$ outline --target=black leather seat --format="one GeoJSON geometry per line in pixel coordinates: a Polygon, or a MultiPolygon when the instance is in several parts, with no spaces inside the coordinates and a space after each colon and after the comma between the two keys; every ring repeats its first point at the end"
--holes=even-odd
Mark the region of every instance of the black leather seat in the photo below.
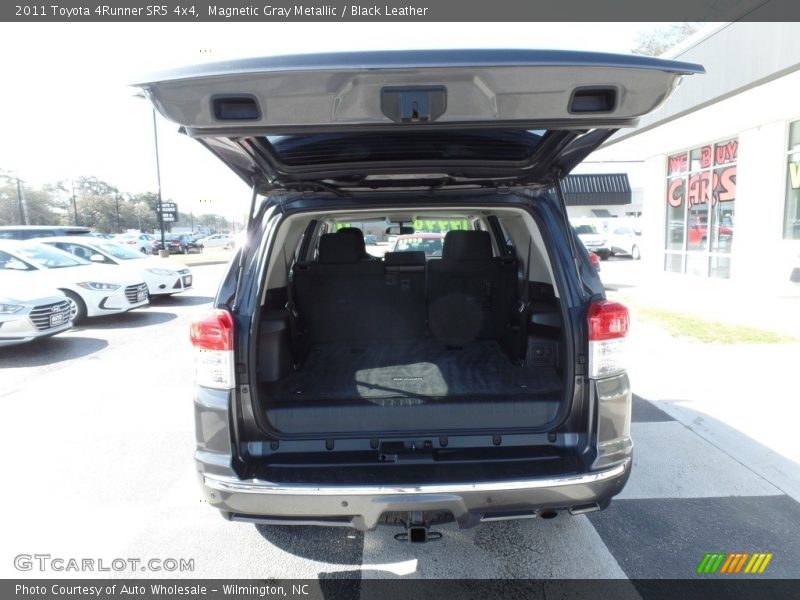
{"type": "Polygon", "coordinates": [[[437,339],[449,345],[460,346],[477,339],[498,339],[503,336],[512,320],[516,299],[516,264],[514,260],[494,257],[490,234],[484,231],[451,231],[446,234],[443,247],[442,259],[428,261],[428,324],[431,334],[437,339]]]}
{"type": "Polygon", "coordinates": [[[337,234],[345,236],[351,236],[358,245],[359,247],[360,258],[364,260],[380,260],[380,259],[369,254],[366,249],[366,244],[362,230],[360,228],[352,227],[343,227],[337,231],[337,234]]]}
{"type": "Polygon", "coordinates": [[[374,329],[381,316],[375,301],[383,287],[383,264],[379,261],[362,260],[362,250],[357,237],[350,234],[331,233],[320,236],[317,262],[295,264],[293,272],[295,303],[312,343],[372,339],[374,329]]]}

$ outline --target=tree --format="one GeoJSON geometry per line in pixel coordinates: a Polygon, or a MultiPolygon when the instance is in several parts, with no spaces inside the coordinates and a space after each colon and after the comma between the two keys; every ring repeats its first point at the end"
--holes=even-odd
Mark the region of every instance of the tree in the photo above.
{"type": "Polygon", "coordinates": [[[18,185],[16,177],[1,176],[0,181],[0,225],[12,225],[23,224],[20,212],[19,192],[21,188],[28,219],[28,224],[35,225],[44,225],[56,223],[59,219],[57,207],[54,203],[52,197],[45,189],[37,190],[29,187],[21,180],[18,185]]]}
{"type": "Polygon", "coordinates": [[[654,56],[659,56],[681,42],[700,29],[700,24],[695,22],[677,22],[665,27],[661,27],[645,32],[639,32],[636,37],[636,46],[631,50],[635,54],[654,56]]]}

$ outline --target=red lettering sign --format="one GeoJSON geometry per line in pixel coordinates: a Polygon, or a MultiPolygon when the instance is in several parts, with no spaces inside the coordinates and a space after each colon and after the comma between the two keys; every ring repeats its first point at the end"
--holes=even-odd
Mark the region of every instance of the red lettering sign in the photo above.
{"type": "Polygon", "coordinates": [[[710,171],[705,172],[692,174],[688,180],[688,190],[687,199],[691,206],[699,204],[705,204],[711,199],[712,181],[712,175],[710,171]]]}
{"type": "Polygon", "coordinates": [[[680,207],[683,203],[686,190],[684,184],[684,178],[676,178],[669,181],[667,195],[667,201],[669,205],[675,208],[680,207]]]}
{"type": "Polygon", "coordinates": [[[707,168],[711,166],[712,160],[712,150],[710,144],[701,148],[701,168],[707,168]]]}
{"type": "Polygon", "coordinates": [[[683,154],[671,156],[668,160],[669,160],[668,170],[669,174],[677,173],[686,171],[687,161],[687,156],[684,152],[683,154]]]}
{"type": "Polygon", "coordinates": [[[738,140],[732,140],[722,144],[717,144],[715,147],[715,155],[714,153],[715,164],[718,165],[736,161],[738,149],[738,140]]]}
{"type": "Polygon", "coordinates": [[[712,205],[716,205],[717,202],[726,202],[735,201],[736,197],[736,181],[737,169],[735,165],[721,169],[717,169],[714,173],[714,184],[712,198],[712,205]]]}

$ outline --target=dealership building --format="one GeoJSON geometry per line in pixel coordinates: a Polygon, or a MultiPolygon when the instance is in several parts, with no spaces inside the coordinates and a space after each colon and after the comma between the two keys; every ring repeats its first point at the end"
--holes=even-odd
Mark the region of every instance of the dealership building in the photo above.
{"type": "Polygon", "coordinates": [[[642,118],[636,131],[621,131],[590,157],[578,172],[627,172],[637,212],[641,210],[643,268],[651,273],[660,272],[689,277],[715,279],[773,287],[786,286],[800,254],[800,23],[732,23],[704,29],[669,54],[667,58],[703,64],[707,74],[686,77],[671,98],[657,112],[642,118]]]}

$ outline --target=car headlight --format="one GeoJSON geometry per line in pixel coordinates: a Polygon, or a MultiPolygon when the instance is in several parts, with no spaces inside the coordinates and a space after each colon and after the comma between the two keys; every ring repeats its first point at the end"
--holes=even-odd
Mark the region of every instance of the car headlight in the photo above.
{"type": "Polygon", "coordinates": [[[25,307],[20,305],[6,304],[0,304],[0,314],[6,315],[15,313],[23,309],[25,307]]]}
{"type": "Polygon", "coordinates": [[[168,269],[158,268],[148,268],[147,271],[153,274],[163,276],[168,276],[175,275],[174,271],[168,269]]]}
{"type": "Polygon", "coordinates": [[[122,286],[119,285],[107,283],[88,281],[90,282],[83,282],[76,284],[85,289],[96,291],[113,291],[118,289],[122,286]]]}

